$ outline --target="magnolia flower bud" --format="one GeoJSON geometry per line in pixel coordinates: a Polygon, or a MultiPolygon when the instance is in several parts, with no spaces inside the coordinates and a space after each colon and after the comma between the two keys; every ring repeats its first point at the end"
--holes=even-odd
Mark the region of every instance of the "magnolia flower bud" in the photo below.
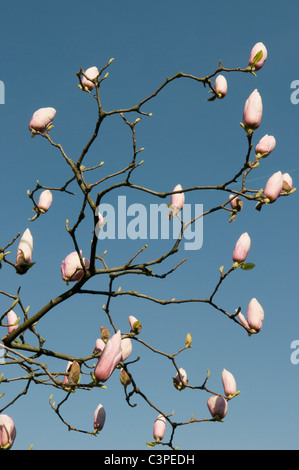
{"type": "Polygon", "coordinates": [[[250,95],[246,101],[243,112],[243,124],[246,131],[252,131],[258,128],[261,122],[263,109],[262,100],[260,94],[256,88],[250,95]]]}
{"type": "MultiPolygon", "coordinates": [[[[72,362],[73,361],[68,361],[66,368],[66,371],[64,372],[68,372],[71,366],[72,362]]],[[[66,384],[68,383],[68,375],[65,375],[63,379],[63,383],[66,384]]]]}
{"type": "Polygon", "coordinates": [[[135,333],[135,334],[139,334],[142,328],[142,323],[133,316],[129,316],[129,322],[131,329],[131,331],[135,333]]]}
{"type": "Polygon", "coordinates": [[[241,235],[236,244],[234,249],[233,256],[233,261],[238,263],[242,263],[245,261],[250,249],[251,244],[251,240],[247,232],[246,232],[241,235]]]}
{"type": "Polygon", "coordinates": [[[80,381],[80,376],[81,378],[80,371],[81,373],[80,366],[77,361],[74,361],[69,364],[68,362],[68,366],[66,372],[68,372],[67,381],[66,380],[67,385],[72,386],[77,385],[80,381]]]}
{"type": "Polygon", "coordinates": [[[91,91],[95,86],[95,84],[90,80],[92,80],[96,79],[99,73],[99,72],[96,66],[88,68],[84,73],[86,75],[81,77],[81,82],[86,92],[87,91],[91,91]]]}
{"type": "Polygon", "coordinates": [[[238,212],[242,209],[243,203],[243,201],[237,196],[233,194],[232,193],[229,197],[230,203],[232,209],[238,212]]]}
{"type": "Polygon", "coordinates": [[[101,335],[101,339],[102,339],[104,343],[106,343],[110,337],[110,332],[107,328],[102,326],[101,328],[100,326],[101,335]]]}
{"type": "Polygon", "coordinates": [[[50,190],[45,190],[39,195],[38,207],[41,212],[44,213],[48,211],[52,203],[53,198],[52,194],[50,190]]]}
{"type": "Polygon", "coordinates": [[[176,389],[181,390],[185,388],[188,383],[186,371],[182,368],[180,368],[179,371],[173,379],[173,383],[176,389]]]}
{"type": "Polygon", "coordinates": [[[18,246],[16,260],[16,270],[18,274],[25,274],[32,265],[33,242],[33,238],[29,229],[27,228],[23,234],[18,246]]]}
{"type": "Polygon", "coordinates": [[[225,369],[223,369],[222,374],[222,381],[225,395],[229,398],[230,398],[237,393],[237,389],[236,382],[234,377],[230,372],[225,369]]]}
{"type": "Polygon", "coordinates": [[[219,98],[224,98],[225,94],[226,96],[228,85],[227,87],[227,82],[226,78],[222,75],[218,75],[215,80],[214,88],[219,98]]]}
{"type": "Polygon", "coordinates": [[[101,405],[103,404],[99,404],[96,409],[94,413],[94,429],[98,431],[100,431],[103,429],[105,422],[106,417],[106,413],[104,407],[101,405]]]}
{"type": "Polygon", "coordinates": [[[278,197],[283,187],[283,177],[281,171],[279,171],[275,173],[268,179],[264,191],[264,196],[269,199],[272,204],[278,197]]]}
{"type": "Polygon", "coordinates": [[[14,442],[16,435],[16,430],[14,422],[8,415],[4,414],[0,414],[0,449],[3,450],[7,450],[11,448],[14,442]]]}
{"type": "Polygon", "coordinates": [[[213,418],[217,420],[221,420],[226,416],[228,407],[227,402],[227,400],[223,397],[217,396],[213,396],[208,399],[207,404],[209,410],[213,418]]]}
{"type": "Polygon", "coordinates": [[[237,316],[241,324],[247,329],[250,334],[256,334],[261,330],[264,319],[264,311],[262,307],[254,297],[250,302],[247,309],[247,320],[241,312],[237,316]]]}
{"type": "Polygon", "coordinates": [[[130,376],[125,369],[122,368],[121,370],[120,377],[120,381],[125,388],[129,385],[131,384],[132,380],[130,376]]]}
{"type": "Polygon", "coordinates": [[[248,306],[247,313],[247,322],[249,326],[250,330],[255,330],[252,332],[258,332],[261,330],[264,319],[264,311],[262,307],[255,297],[250,302],[248,306]]]}
{"type": "Polygon", "coordinates": [[[165,417],[161,414],[159,414],[154,423],[153,432],[153,436],[156,441],[161,441],[163,438],[165,433],[166,427],[166,421],[165,417]]]}
{"type": "Polygon", "coordinates": [[[257,158],[265,157],[269,155],[272,152],[276,145],[276,141],[274,137],[267,134],[263,137],[262,137],[258,143],[255,148],[255,153],[257,158]]]}
{"type": "Polygon", "coordinates": [[[9,334],[13,331],[18,328],[18,324],[14,324],[18,321],[18,318],[14,311],[12,310],[10,310],[7,315],[8,330],[8,334],[9,334]]]}
{"type": "Polygon", "coordinates": [[[291,177],[288,173],[284,173],[282,176],[283,180],[283,190],[288,192],[292,190],[293,188],[293,182],[291,177]]]}
{"type": "MultiPolygon", "coordinates": [[[[79,256],[77,252],[72,252],[66,257],[62,263],[61,268],[62,279],[67,282],[74,282],[82,278],[84,271],[81,264],[79,256]]],[[[90,264],[88,258],[83,258],[83,263],[88,270],[90,264]]],[[[83,251],[80,250],[81,256],[83,251]]]]}
{"type": "Polygon", "coordinates": [[[33,133],[38,132],[43,133],[48,130],[49,126],[51,125],[56,113],[55,109],[51,107],[45,107],[47,108],[42,108],[36,111],[33,115],[30,121],[29,126],[29,130],[33,133]]]}
{"type": "Polygon", "coordinates": [[[96,353],[102,352],[104,348],[106,343],[100,338],[99,337],[96,341],[95,347],[93,352],[96,353]]]}
{"type": "Polygon", "coordinates": [[[98,213],[98,225],[100,230],[104,225],[104,219],[102,214],[100,213],[98,213]]]}
{"type": "Polygon", "coordinates": [[[102,352],[94,371],[94,374],[97,380],[101,382],[105,382],[111,375],[121,360],[122,353],[121,348],[121,333],[119,329],[107,342],[102,352]]]}
{"type": "Polygon", "coordinates": [[[123,338],[121,341],[121,361],[124,362],[130,355],[132,351],[132,343],[130,338],[123,338]]]}
{"type": "Polygon", "coordinates": [[[267,58],[267,50],[265,46],[262,42],[260,42],[255,44],[251,51],[249,61],[249,65],[252,65],[254,70],[259,70],[264,64],[267,58]],[[261,50],[263,54],[261,59],[253,64],[253,60],[257,53],[260,52],[261,50]]]}
{"type": "MultiPolygon", "coordinates": [[[[183,207],[185,201],[185,197],[183,192],[180,193],[172,194],[171,199],[171,206],[172,210],[169,213],[169,219],[170,219],[176,215],[183,207]]],[[[182,187],[179,183],[178,186],[177,184],[173,190],[174,191],[182,191],[182,187]]]]}

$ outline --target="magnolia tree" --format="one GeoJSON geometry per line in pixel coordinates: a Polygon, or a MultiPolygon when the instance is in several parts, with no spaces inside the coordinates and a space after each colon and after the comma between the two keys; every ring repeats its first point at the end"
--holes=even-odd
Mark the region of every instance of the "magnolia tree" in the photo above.
{"type": "MultiPolygon", "coordinates": [[[[256,88],[243,105],[243,118],[241,124],[248,142],[248,151],[242,164],[228,180],[217,186],[200,186],[184,188],[176,181],[166,192],[159,192],[132,182],[132,175],[142,163],[139,158],[143,148],[136,148],[136,127],[142,116],[152,116],[144,111],[144,105],[148,103],[173,81],[178,79],[191,80],[201,84],[209,91],[208,102],[225,98],[228,88],[226,76],[232,73],[245,73],[255,75],[263,66],[267,58],[267,49],[263,43],[256,43],[249,55],[249,64],[244,68],[224,68],[221,63],[213,73],[202,78],[180,72],[164,81],[155,91],[135,105],[126,109],[104,110],[101,103],[101,85],[108,76],[107,70],[113,58],[100,70],[95,66],[77,71],[78,86],[83,93],[94,95],[97,108],[97,118],[92,135],[76,161],[71,158],[60,143],[55,142],[53,127],[56,110],[50,107],[38,109],[29,120],[29,130],[33,137],[44,140],[58,152],[69,168],[69,177],[62,187],[41,186],[38,182],[33,190],[28,192],[35,214],[30,220],[31,225],[40,216],[45,217],[50,208],[55,211],[52,196],[55,191],[70,193],[71,185],[75,186],[81,198],[76,220],[72,228],[67,220],[66,227],[73,246],[61,264],[61,276],[65,284],[64,293],[52,299],[31,315],[22,301],[20,293],[0,292],[12,301],[10,307],[0,314],[1,335],[4,357],[0,379],[2,388],[14,386],[16,380],[25,382],[25,389],[4,404],[5,393],[1,393],[0,410],[0,449],[10,449],[15,441],[18,417],[11,418],[10,409],[16,401],[29,390],[30,384],[47,385],[62,391],[64,398],[56,405],[52,393],[49,401],[53,411],[69,430],[95,435],[105,431],[106,410],[103,396],[95,410],[90,410],[94,418],[89,429],[79,429],[66,419],[63,412],[63,404],[72,399],[77,390],[87,393],[91,390],[105,388],[112,374],[119,374],[120,385],[124,390],[124,398],[129,406],[135,406],[132,398],[137,396],[156,413],[156,419],[151,424],[153,437],[148,446],[161,445],[175,450],[175,431],[180,426],[207,421],[223,421],[228,411],[228,402],[239,395],[236,379],[230,371],[222,369],[222,390],[211,390],[208,384],[209,370],[203,383],[199,385],[189,383],[186,370],[178,366],[177,357],[192,346],[192,335],[186,332],[185,345],[172,354],[156,348],[142,338],[142,322],[131,313],[127,313],[127,331],[121,331],[114,316],[112,300],[123,295],[130,295],[161,304],[184,302],[204,302],[231,320],[250,335],[261,333],[264,316],[263,308],[256,298],[252,298],[245,313],[239,308],[232,313],[215,303],[215,297],[227,277],[237,269],[251,270],[255,265],[246,261],[251,245],[250,233],[245,232],[235,242],[231,267],[225,272],[222,265],[218,281],[209,296],[203,299],[163,300],[133,291],[121,291],[115,288],[115,281],[121,277],[133,274],[144,276],[144,283],[149,278],[163,279],[182,266],[184,259],[162,274],[155,271],[180,250],[183,234],[191,225],[208,214],[227,211],[229,222],[233,222],[245,203],[253,203],[256,210],[294,192],[292,177],[279,171],[271,176],[263,189],[250,189],[246,186],[247,176],[259,166],[261,159],[269,156],[276,144],[274,136],[266,135],[258,142],[253,143],[254,132],[261,124],[263,107],[261,96],[256,88]],[[147,244],[129,256],[123,265],[108,267],[104,254],[98,254],[99,233],[109,229],[109,221],[99,209],[110,193],[121,188],[145,193],[154,199],[167,200],[169,220],[178,220],[180,230],[177,238],[165,252],[156,258],[138,262],[138,256],[146,254],[147,244]],[[44,340],[38,330],[41,319],[60,304],[74,296],[91,294],[106,298],[98,328],[98,339],[84,357],[76,357],[69,353],[44,348],[44,340]],[[172,386],[181,391],[187,388],[202,391],[208,396],[206,400],[208,417],[186,419],[180,422],[176,421],[174,413],[160,409],[159,404],[151,401],[147,392],[140,387],[138,375],[133,369],[137,360],[130,356],[136,342],[156,356],[169,359],[173,366],[172,386]],[[102,122],[117,114],[121,117],[132,137],[132,155],[126,166],[93,181],[92,176],[102,163],[92,167],[88,166],[88,153],[100,134],[102,122]],[[223,203],[200,213],[186,222],[181,217],[187,191],[216,190],[223,193],[223,203]],[[76,236],[80,225],[88,212],[92,214],[93,223],[86,235],[92,239],[89,253],[84,253],[76,236]],[[88,284],[92,278],[108,275],[109,287],[106,291],[91,289],[88,284]],[[5,367],[15,368],[15,378],[6,378],[5,367]],[[54,371],[48,364],[50,358],[56,361],[54,371]],[[168,427],[170,437],[165,440],[165,431],[168,427]],[[100,322],[109,322],[109,328],[102,326],[100,322]],[[237,182],[239,189],[231,189],[237,182]]],[[[0,252],[2,268],[15,270],[16,275],[26,276],[29,269],[35,269],[33,252],[34,240],[29,226],[23,234],[17,234],[0,252]],[[12,256],[14,245],[16,257],[12,256]]]]}

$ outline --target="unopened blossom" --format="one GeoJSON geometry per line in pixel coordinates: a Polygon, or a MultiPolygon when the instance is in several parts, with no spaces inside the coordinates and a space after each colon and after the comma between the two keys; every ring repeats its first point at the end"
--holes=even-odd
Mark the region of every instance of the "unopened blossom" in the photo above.
{"type": "Polygon", "coordinates": [[[218,75],[215,80],[214,87],[214,88],[217,93],[219,98],[223,98],[227,93],[227,89],[228,87],[226,78],[222,75],[218,75]]]}
{"type": "Polygon", "coordinates": [[[246,101],[244,106],[243,115],[243,123],[245,130],[250,131],[257,129],[260,125],[262,117],[263,109],[262,100],[260,94],[256,88],[250,95],[246,101]]]}
{"type": "Polygon", "coordinates": [[[223,369],[222,374],[222,382],[224,390],[225,395],[229,398],[236,394],[237,392],[237,387],[235,379],[232,373],[228,371],[225,369],[223,369]]]}
{"type": "Polygon", "coordinates": [[[188,383],[186,371],[182,368],[180,368],[176,375],[173,379],[173,383],[176,389],[181,390],[185,388],[188,383]]]}
{"type": "Polygon", "coordinates": [[[80,380],[81,374],[80,366],[77,361],[69,361],[67,364],[66,371],[68,374],[64,376],[63,383],[68,385],[73,386],[78,384],[80,380]]]}
{"type": "MultiPolygon", "coordinates": [[[[64,372],[68,372],[72,363],[72,361],[68,361],[66,368],[66,371],[64,372]]],[[[65,375],[63,379],[63,383],[66,384],[68,383],[68,375],[65,375]]]]}
{"type": "Polygon", "coordinates": [[[247,311],[247,318],[245,319],[244,315],[241,313],[238,314],[238,318],[241,324],[247,329],[249,333],[253,334],[257,333],[261,330],[264,319],[264,311],[262,307],[256,298],[252,298],[248,306],[247,311]]]}
{"type": "Polygon", "coordinates": [[[13,331],[18,328],[18,324],[15,323],[18,321],[18,317],[17,316],[13,310],[10,310],[7,315],[8,333],[9,334],[13,331]]]}
{"type": "Polygon", "coordinates": [[[48,130],[48,129],[52,123],[56,113],[55,109],[51,107],[44,107],[46,108],[41,108],[34,113],[30,121],[29,126],[29,130],[33,133],[38,132],[43,133],[48,130]]]}
{"type": "Polygon", "coordinates": [[[131,329],[131,331],[135,333],[135,334],[139,334],[142,328],[142,324],[137,318],[133,316],[129,316],[129,322],[131,329]]]}
{"type": "Polygon", "coordinates": [[[293,182],[292,178],[288,173],[284,173],[282,176],[283,180],[283,189],[286,191],[291,191],[293,188],[293,182]]]}
{"type": "MultiPolygon", "coordinates": [[[[64,259],[62,263],[61,268],[62,279],[67,282],[74,282],[82,278],[84,271],[81,264],[80,258],[77,252],[72,252],[64,259]]],[[[82,258],[85,267],[88,269],[90,264],[88,258],[82,258]]],[[[80,249],[80,251],[82,257],[82,252],[80,249]]]]}
{"type": "Polygon", "coordinates": [[[106,413],[104,408],[102,404],[99,404],[96,409],[94,413],[94,429],[98,431],[100,431],[103,429],[105,422],[106,417],[106,413]]]}
{"type": "Polygon", "coordinates": [[[43,213],[46,213],[49,209],[52,203],[53,198],[52,193],[50,190],[45,190],[40,194],[39,198],[38,205],[39,210],[43,213]]]}
{"type": "Polygon", "coordinates": [[[119,329],[107,342],[104,348],[98,361],[94,371],[94,375],[99,382],[105,382],[111,375],[121,360],[122,355],[121,344],[121,333],[119,329]]]}
{"type": "Polygon", "coordinates": [[[98,213],[98,226],[100,230],[104,225],[105,224],[104,222],[104,218],[102,214],[100,213],[98,213]]]}
{"type": "Polygon", "coordinates": [[[265,157],[269,155],[272,152],[276,145],[276,139],[272,136],[267,134],[263,137],[262,137],[258,143],[255,148],[255,154],[257,158],[265,157]]]}
{"type": "Polygon", "coordinates": [[[241,235],[236,244],[234,249],[233,256],[233,261],[238,263],[242,263],[245,261],[250,249],[251,245],[251,240],[247,232],[246,232],[241,235]]]}
{"type": "Polygon", "coordinates": [[[121,341],[121,361],[124,362],[130,355],[132,351],[132,343],[130,338],[123,338],[121,341]]]}
{"type": "Polygon", "coordinates": [[[243,201],[237,196],[233,194],[232,193],[229,197],[230,205],[232,209],[236,211],[240,211],[241,210],[243,205],[243,201]]]}
{"type": "Polygon", "coordinates": [[[261,42],[259,42],[255,44],[251,51],[249,61],[249,65],[253,65],[254,69],[255,70],[259,70],[264,64],[267,58],[268,53],[267,50],[266,46],[261,42]],[[261,59],[258,61],[253,64],[253,59],[258,54],[256,53],[260,52],[261,50],[263,54],[261,59]]]}
{"type": "Polygon", "coordinates": [[[161,414],[159,414],[154,423],[153,432],[153,436],[156,441],[161,441],[163,438],[165,433],[166,427],[166,421],[165,417],[161,414]]]}
{"type": "Polygon", "coordinates": [[[102,352],[104,348],[106,343],[100,338],[99,337],[96,341],[95,347],[94,349],[94,353],[102,352]]]}
{"type": "Polygon", "coordinates": [[[99,72],[96,66],[88,68],[84,73],[85,75],[86,76],[82,75],[81,80],[81,82],[83,86],[86,91],[90,91],[95,87],[95,83],[91,82],[93,81],[90,81],[96,79],[99,73],[99,72]]]}
{"type": "Polygon", "coordinates": [[[275,173],[268,179],[264,191],[264,196],[269,199],[271,203],[275,201],[278,197],[283,187],[283,178],[282,173],[283,172],[279,171],[275,173]]]}
{"type": "Polygon", "coordinates": [[[5,414],[0,414],[0,449],[3,450],[9,450],[12,446],[16,437],[16,430],[14,422],[11,417],[5,414]]]}
{"type": "Polygon", "coordinates": [[[217,420],[221,420],[226,416],[228,407],[227,402],[227,401],[224,397],[218,396],[211,396],[207,401],[207,405],[210,412],[213,418],[217,420]]]}
{"type": "Polygon", "coordinates": [[[102,326],[100,327],[101,335],[101,339],[106,343],[110,337],[110,333],[109,329],[104,326],[102,326]]]}
{"type": "Polygon", "coordinates": [[[264,319],[264,311],[262,307],[255,297],[250,302],[248,306],[247,313],[247,321],[249,326],[251,330],[253,330],[257,332],[261,330],[264,319]]]}
{"type": "Polygon", "coordinates": [[[33,237],[28,227],[23,234],[19,243],[17,251],[16,262],[16,270],[18,274],[22,274],[26,273],[29,268],[30,268],[32,264],[33,242],[33,237]]]}
{"type": "MultiPolygon", "coordinates": [[[[178,212],[182,210],[185,201],[185,197],[183,192],[179,192],[181,193],[172,194],[171,199],[171,209],[172,209],[169,213],[169,219],[177,214],[178,214],[178,212]]],[[[179,183],[178,186],[177,184],[173,190],[174,191],[182,191],[182,187],[179,183]]]]}

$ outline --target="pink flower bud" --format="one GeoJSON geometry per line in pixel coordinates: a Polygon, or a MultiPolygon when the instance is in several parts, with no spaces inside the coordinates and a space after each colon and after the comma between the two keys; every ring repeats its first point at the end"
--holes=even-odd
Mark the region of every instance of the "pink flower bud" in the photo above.
{"type": "Polygon", "coordinates": [[[255,297],[250,302],[248,306],[247,313],[247,322],[249,326],[250,330],[254,330],[251,332],[258,332],[261,330],[264,319],[264,311],[262,307],[255,297]]]}
{"type": "Polygon", "coordinates": [[[243,114],[243,123],[246,130],[253,130],[257,129],[260,125],[262,117],[263,108],[262,101],[261,97],[257,89],[255,89],[248,98],[245,103],[243,114]]]}
{"type": "Polygon", "coordinates": [[[16,270],[18,274],[22,274],[26,273],[31,266],[32,261],[33,245],[33,238],[29,229],[27,228],[23,234],[19,243],[17,251],[16,262],[16,270]]]}
{"type": "Polygon", "coordinates": [[[236,382],[234,377],[230,372],[225,369],[223,369],[222,374],[222,381],[225,395],[229,398],[236,394],[237,390],[236,382]]]}
{"type": "Polygon", "coordinates": [[[18,318],[14,311],[12,310],[10,310],[7,315],[7,324],[9,325],[8,328],[8,334],[10,334],[10,333],[18,328],[18,324],[14,324],[17,322],[18,318]]]}
{"type": "Polygon", "coordinates": [[[262,42],[260,42],[255,44],[251,51],[249,61],[249,65],[252,65],[253,60],[257,53],[261,51],[262,51],[263,54],[261,59],[257,62],[254,65],[254,70],[259,70],[264,64],[267,58],[267,50],[265,46],[262,42]]]}
{"type": "Polygon", "coordinates": [[[284,173],[282,176],[283,180],[283,189],[286,191],[291,191],[289,190],[293,189],[293,182],[291,177],[288,173],[284,173]]]}
{"type": "MultiPolygon", "coordinates": [[[[62,279],[67,282],[74,282],[82,278],[84,271],[81,264],[79,256],[77,252],[72,252],[66,257],[62,263],[61,268],[62,279]]],[[[88,258],[83,258],[83,263],[88,270],[90,264],[88,258]]],[[[82,257],[82,252],[80,249],[80,251],[82,257]]]]}
{"type": "Polygon", "coordinates": [[[66,371],[67,375],[64,376],[63,383],[64,384],[69,386],[72,387],[76,385],[80,382],[81,375],[81,371],[79,363],[76,361],[69,361],[67,364],[66,371]]]}
{"type": "Polygon", "coordinates": [[[133,316],[129,316],[129,322],[131,329],[131,331],[135,333],[135,334],[139,334],[142,328],[142,323],[133,316]]]}
{"type": "Polygon", "coordinates": [[[243,201],[237,196],[233,194],[232,193],[229,197],[231,208],[237,211],[239,211],[241,210],[243,205],[243,201]]]}
{"type": "Polygon", "coordinates": [[[276,141],[274,137],[267,134],[258,142],[258,143],[255,148],[255,153],[256,155],[261,157],[261,156],[265,157],[269,155],[272,152],[276,145],[276,141]]]}
{"type": "Polygon", "coordinates": [[[84,73],[86,75],[81,77],[81,82],[84,88],[85,86],[90,92],[95,86],[95,84],[90,80],[92,80],[96,79],[99,73],[99,72],[96,66],[88,68],[84,73]]]}
{"type": "Polygon", "coordinates": [[[226,95],[228,86],[227,87],[227,82],[226,78],[222,75],[218,75],[215,80],[214,88],[217,93],[219,98],[223,98],[226,95]]]}
{"type": "Polygon", "coordinates": [[[96,342],[94,350],[95,353],[102,352],[104,348],[106,343],[100,338],[99,337],[96,341],[96,342]]]}
{"type": "MultiPolygon", "coordinates": [[[[66,371],[64,372],[68,372],[72,364],[72,361],[68,361],[66,368],[66,371]]],[[[63,379],[63,383],[66,384],[68,383],[68,375],[65,375],[63,379]]]]}
{"type": "Polygon", "coordinates": [[[246,232],[241,235],[236,244],[234,249],[233,256],[233,261],[238,263],[242,263],[245,261],[250,249],[251,244],[251,240],[247,232],[246,232]]]}
{"type": "Polygon", "coordinates": [[[268,179],[264,191],[264,196],[268,198],[272,204],[278,197],[283,187],[283,177],[281,171],[279,171],[275,173],[268,179]]]}
{"type": "Polygon", "coordinates": [[[130,338],[123,338],[121,341],[121,361],[124,362],[130,355],[132,351],[132,343],[130,338]]]}
{"type": "Polygon", "coordinates": [[[32,133],[37,132],[44,133],[49,127],[51,125],[56,113],[55,109],[51,107],[45,107],[47,108],[42,108],[36,111],[33,115],[29,124],[29,129],[32,133]]]}
{"type": "Polygon", "coordinates": [[[121,333],[119,329],[106,343],[101,355],[95,368],[94,372],[95,378],[101,382],[105,382],[111,375],[121,360],[122,355],[121,346],[121,333]]]}
{"type": "Polygon", "coordinates": [[[182,368],[180,368],[179,371],[173,379],[173,383],[176,389],[181,390],[185,388],[188,383],[186,371],[182,368]]]}
{"type": "Polygon", "coordinates": [[[104,219],[101,213],[98,213],[98,223],[100,230],[104,225],[104,219]]]}
{"type": "Polygon", "coordinates": [[[52,194],[50,190],[45,190],[39,195],[38,207],[40,210],[40,211],[44,213],[48,211],[52,203],[53,198],[52,194]]]}
{"type": "Polygon", "coordinates": [[[161,414],[159,414],[154,423],[153,432],[153,436],[156,441],[159,441],[163,439],[165,433],[166,427],[166,421],[165,417],[161,414]]]}
{"type": "Polygon", "coordinates": [[[103,429],[105,422],[106,417],[106,413],[104,407],[101,405],[103,404],[99,404],[94,413],[94,429],[100,431],[103,429]]]}
{"type": "Polygon", "coordinates": [[[228,407],[227,402],[227,400],[223,397],[217,396],[213,396],[208,399],[207,404],[209,410],[213,418],[217,420],[221,420],[226,416],[228,407]]]}
{"type": "Polygon", "coordinates": [[[14,422],[9,416],[5,414],[1,414],[0,417],[0,449],[5,450],[7,450],[11,448],[14,442],[16,435],[16,430],[14,422]]]}
{"type": "MultiPolygon", "coordinates": [[[[172,194],[171,199],[171,206],[172,210],[169,213],[169,219],[170,219],[176,215],[183,207],[185,201],[185,197],[183,192],[180,193],[172,194]]],[[[178,186],[177,184],[173,190],[174,191],[182,191],[182,187],[179,183],[178,186]]]]}

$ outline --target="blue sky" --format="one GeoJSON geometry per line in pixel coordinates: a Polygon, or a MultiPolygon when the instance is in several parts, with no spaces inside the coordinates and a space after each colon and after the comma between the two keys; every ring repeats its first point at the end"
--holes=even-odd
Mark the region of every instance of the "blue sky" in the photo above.
{"type": "MultiPolygon", "coordinates": [[[[185,79],[175,80],[142,109],[153,117],[144,116],[137,129],[137,146],[145,148],[141,156],[145,163],[136,171],[133,181],[157,191],[171,191],[178,182],[185,188],[197,185],[217,185],[229,179],[243,164],[247,150],[246,135],[240,126],[244,103],[255,87],[261,93],[264,109],[261,127],[254,133],[253,144],[266,134],[274,135],[277,142],[275,150],[248,179],[252,189],[263,188],[268,178],[278,170],[290,173],[298,187],[298,138],[299,106],[291,103],[291,82],[299,78],[297,55],[299,5],[293,1],[287,6],[253,0],[249,5],[231,1],[225,6],[217,0],[211,4],[195,1],[90,1],[85,7],[80,1],[54,1],[45,5],[30,1],[2,5],[0,80],[5,83],[5,105],[0,105],[2,166],[1,193],[1,247],[29,226],[34,238],[34,268],[20,278],[6,264],[1,271],[1,290],[14,294],[21,286],[21,297],[31,315],[66,289],[60,275],[61,260],[74,248],[65,228],[66,217],[73,223],[82,198],[55,192],[50,212],[31,223],[32,205],[25,192],[34,188],[37,180],[44,186],[60,186],[71,176],[58,151],[41,138],[31,139],[27,126],[34,111],[47,105],[57,110],[51,137],[75,160],[90,137],[97,116],[96,103],[91,95],[79,92],[76,71],[96,65],[100,69],[113,57],[108,79],[103,83],[101,97],[105,111],[132,106],[155,90],[166,78],[180,71],[203,77],[217,69],[220,58],[225,67],[247,67],[251,47],[262,40],[268,50],[267,63],[256,75],[232,73],[227,75],[228,93],[224,100],[207,103],[208,91],[201,84],[185,79]]],[[[250,337],[215,310],[200,304],[189,304],[164,306],[126,296],[112,300],[111,313],[121,331],[128,331],[128,315],[134,315],[143,322],[142,339],[165,352],[173,353],[183,345],[186,333],[191,332],[194,346],[179,357],[179,366],[186,369],[190,385],[201,385],[210,369],[209,388],[222,393],[221,372],[224,367],[235,375],[240,395],[231,402],[225,422],[194,424],[178,429],[174,443],[181,449],[298,449],[298,366],[291,362],[291,342],[299,339],[298,296],[298,197],[296,193],[258,211],[249,202],[231,225],[225,212],[204,218],[204,242],[200,250],[179,253],[156,272],[162,273],[187,256],[188,261],[169,278],[159,281],[138,276],[122,278],[120,284],[123,290],[135,290],[164,299],[196,297],[207,298],[218,280],[220,266],[231,267],[234,244],[243,232],[249,232],[252,242],[248,261],[257,264],[253,271],[236,270],[227,280],[217,296],[217,303],[232,312],[241,305],[244,314],[251,298],[256,297],[264,308],[265,320],[261,334],[250,337]]],[[[17,433],[14,449],[72,449],[144,449],[146,442],[152,440],[152,426],[157,413],[139,399],[134,409],[127,406],[116,370],[107,383],[107,389],[76,393],[63,409],[65,416],[75,427],[91,430],[94,410],[101,401],[107,414],[105,428],[97,438],[67,430],[48,405],[50,393],[57,403],[64,397],[61,392],[37,385],[5,412],[15,420],[17,433]]],[[[84,355],[92,350],[101,325],[109,326],[102,309],[105,297],[81,296],[72,299],[52,310],[39,324],[40,335],[47,338],[46,347],[65,353],[84,355]]],[[[210,417],[206,405],[208,396],[204,391],[184,390],[180,393],[172,387],[173,369],[169,361],[160,358],[134,343],[132,358],[141,358],[132,371],[140,387],[157,406],[181,420],[210,417]]],[[[104,121],[98,140],[88,155],[86,165],[90,166],[105,161],[99,176],[121,169],[131,158],[131,134],[118,115],[104,121]]],[[[101,242],[99,255],[107,248],[107,263],[112,266],[124,262],[144,244],[144,240],[110,240],[101,242]]],[[[222,192],[186,192],[186,202],[203,204],[205,210],[224,201],[222,192]]],[[[88,217],[79,233],[80,246],[87,257],[93,228],[88,217]]],[[[133,191],[127,194],[129,203],[161,203],[141,193],[133,191]]],[[[0,406],[22,390],[25,384],[16,382],[10,387],[6,386],[0,406]]],[[[168,250],[169,241],[149,241],[148,256],[168,250]]],[[[100,277],[90,283],[93,288],[107,289],[109,278],[100,277]]],[[[1,312],[9,307],[8,298],[1,296],[1,312]]],[[[53,370],[64,370],[65,364],[53,361],[53,370]]],[[[14,244],[10,257],[14,261],[16,249],[14,244]]]]}

